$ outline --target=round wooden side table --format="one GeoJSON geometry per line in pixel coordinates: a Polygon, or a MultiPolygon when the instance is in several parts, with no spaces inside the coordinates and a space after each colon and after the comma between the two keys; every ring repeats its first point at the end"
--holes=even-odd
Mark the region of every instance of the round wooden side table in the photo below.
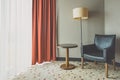
{"type": "Polygon", "coordinates": [[[66,63],[61,65],[60,67],[65,70],[70,70],[75,68],[76,67],[72,64],[69,64],[69,48],[74,48],[78,46],[75,44],[60,44],[59,46],[63,48],[66,48],[66,63]]]}

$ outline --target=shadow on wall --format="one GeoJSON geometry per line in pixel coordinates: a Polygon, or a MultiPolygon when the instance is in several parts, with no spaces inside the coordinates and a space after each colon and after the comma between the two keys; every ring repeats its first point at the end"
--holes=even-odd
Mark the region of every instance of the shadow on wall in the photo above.
{"type": "Polygon", "coordinates": [[[115,57],[118,57],[118,54],[120,58],[120,37],[118,37],[116,41],[116,50],[117,56],[115,57]]]}

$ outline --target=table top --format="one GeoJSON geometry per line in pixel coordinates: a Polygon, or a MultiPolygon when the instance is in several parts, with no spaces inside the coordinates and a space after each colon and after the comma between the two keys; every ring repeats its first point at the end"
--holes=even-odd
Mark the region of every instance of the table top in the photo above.
{"type": "Polygon", "coordinates": [[[74,48],[79,46],[76,44],[60,44],[59,46],[63,48],[74,48]]]}

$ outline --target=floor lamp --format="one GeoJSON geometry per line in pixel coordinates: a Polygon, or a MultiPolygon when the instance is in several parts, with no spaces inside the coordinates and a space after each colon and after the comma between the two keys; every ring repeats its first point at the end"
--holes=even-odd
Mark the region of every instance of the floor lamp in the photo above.
{"type": "MultiPolygon", "coordinates": [[[[88,19],[88,9],[83,7],[79,7],[81,8],[74,8],[73,11],[73,17],[75,20],[79,20],[80,22],[81,36],[80,35],[81,39],[81,49],[80,47],[81,51],[81,55],[83,53],[83,49],[82,45],[83,47],[82,38],[82,19],[88,19]]],[[[83,61],[83,58],[81,58],[81,61],[83,61]]],[[[82,63],[81,65],[83,65],[82,63]]],[[[82,66],[82,68],[83,68],[83,67],[82,66]]]]}

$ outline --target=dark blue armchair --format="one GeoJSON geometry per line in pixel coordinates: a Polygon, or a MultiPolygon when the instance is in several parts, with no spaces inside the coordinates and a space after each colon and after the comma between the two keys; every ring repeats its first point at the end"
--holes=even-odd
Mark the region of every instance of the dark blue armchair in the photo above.
{"type": "Polygon", "coordinates": [[[114,70],[115,68],[115,45],[116,35],[95,35],[94,42],[94,44],[88,45],[83,45],[83,53],[81,55],[81,65],[83,69],[84,65],[83,67],[84,59],[85,59],[97,62],[100,61],[105,63],[105,73],[107,78],[108,76],[108,62],[112,61],[113,62],[114,70]]]}

